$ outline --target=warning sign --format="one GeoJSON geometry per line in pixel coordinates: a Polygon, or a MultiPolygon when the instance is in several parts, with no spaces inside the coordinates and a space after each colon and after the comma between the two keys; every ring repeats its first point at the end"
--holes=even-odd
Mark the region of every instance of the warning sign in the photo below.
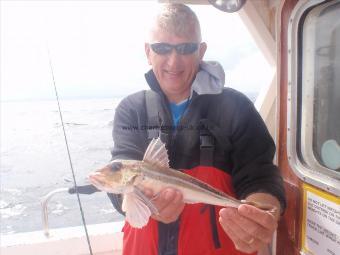
{"type": "Polygon", "coordinates": [[[303,209],[302,241],[302,247],[305,253],[323,255],[336,255],[340,254],[340,198],[319,190],[309,185],[304,184],[303,189],[304,194],[303,209]]]}

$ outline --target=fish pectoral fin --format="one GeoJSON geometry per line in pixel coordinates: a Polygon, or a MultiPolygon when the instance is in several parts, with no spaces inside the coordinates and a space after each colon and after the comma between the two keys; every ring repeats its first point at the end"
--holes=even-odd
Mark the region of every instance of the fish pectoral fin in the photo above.
{"type": "Polygon", "coordinates": [[[138,228],[142,228],[143,227],[147,224],[152,213],[158,214],[158,210],[157,209],[152,203],[139,189],[135,187],[133,192],[126,193],[124,196],[122,206],[122,210],[126,212],[126,219],[132,227],[138,228]]]}
{"type": "Polygon", "coordinates": [[[169,160],[167,151],[165,145],[161,140],[162,139],[158,138],[156,139],[152,139],[150,143],[147,148],[143,158],[143,161],[162,167],[166,167],[169,168],[169,160]]]}
{"type": "Polygon", "coordinates": [[[137,228],[141,228],[145,226],[148,222],[150,215],[151,217],[151,212],[149,208],[145,205],[145,203],[138,198],[134,192],[130,192],[132,193],[125,194],[124,197],[123,201],[122,208],[126,213],[126,219],[129,224],[133,227],[137,228]]]}
{"type": "Polygon", "coordinates": [[[153,203],[151,199],[146,196],[139,188],[135,186],[134,189],[134,193],[138,196],[140,200],[142,200],[147,207],[148,207],[152,214],[158,215],[159,213],[158,209],[156,207],[153,203]]]}

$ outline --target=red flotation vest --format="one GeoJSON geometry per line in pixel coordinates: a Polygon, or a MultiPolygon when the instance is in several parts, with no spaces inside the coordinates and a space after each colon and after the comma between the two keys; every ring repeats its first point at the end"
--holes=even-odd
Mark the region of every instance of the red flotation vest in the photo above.
{"type": "MultiPolygon", "coordinates": [[[[184,209],[180,217],[178,244],[177,250],[179,255],[239,255],[246,254],[236,250],[234,244],[223,230],[218,220],[221,207],[217,206],[208,206],[204,204],[186,204],[184,209]],[[214,208],[215,220],[215,231],[213,231],[210,211],[209,207],[214,208]],[[216,237],[218,240],[218,247],[216,247],[216,237]]],[[[133,228],[126,222],[123,228],[124,235],[123,242],[123,255],[134,255],[138,254],[145,255],[158,255],[158,222],[150,218],[148,224],[141,229],[133,228]]],[[[192,169],[182,171],[211,185],[216,188],[232,196],[235,196],[232,189],[231,178],[226,172],[210,166],[199,166],[192,169]]]]}

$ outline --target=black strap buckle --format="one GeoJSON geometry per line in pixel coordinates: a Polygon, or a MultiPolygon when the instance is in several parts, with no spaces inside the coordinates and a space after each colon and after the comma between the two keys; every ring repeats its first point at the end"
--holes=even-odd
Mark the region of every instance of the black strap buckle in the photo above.
{"type": "Polygon", "coordinates": [[[200,135],[200,148],[209,148],[214,147],[215,141],[213,136],[209,135],[200,135]]]}

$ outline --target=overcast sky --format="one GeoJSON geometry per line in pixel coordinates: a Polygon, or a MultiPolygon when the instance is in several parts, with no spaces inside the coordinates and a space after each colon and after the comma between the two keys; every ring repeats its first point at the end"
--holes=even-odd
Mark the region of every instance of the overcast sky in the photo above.
{"type": "MultiPolygon", "coordinates": [[[[144,40],[147,29],[148,20],[157,6],[156,1],[109,1],[0,1],[1,7],[1,52],[0,56],[1,60],[1,100],[38,99],[53,99],[54,95],[47,51],[49,49],[57,87],[62,98],[81,98],[120,97],[139,90],[147,88],[144,78],[144,73],[149,69],[144,52],[144,40]]],[[[271,78],[272,71],[259,51],[237,14],[229,14],[219,11],[213,7],[207,6],[191,6],[200,18],[203,38],[208,44],[205,60],[218,60],[223,65],[226,72],[226,86],[235,87],[244,92],[258,91],[261,86],[267,84],[271,78]]]]}

